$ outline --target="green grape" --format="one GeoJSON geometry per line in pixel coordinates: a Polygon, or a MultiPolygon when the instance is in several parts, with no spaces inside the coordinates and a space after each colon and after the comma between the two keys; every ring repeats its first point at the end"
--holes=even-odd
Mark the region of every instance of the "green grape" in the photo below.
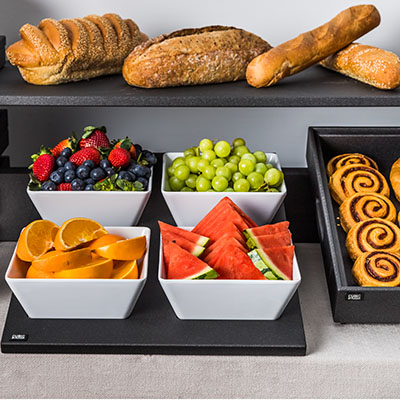
{"type": "Polygon", "coordinates": [[[205,167],[209,165],[209,162],[206,160],[202,158],[198,161],[197,167],[200,172],[202,172],[204,168],[205,167]]]}
{"type": "Polygon", "coordinates": [[[233,164],[238,164],[240,161],[240,157],[236,155],[233,155],[229,157],[228,160],[230,162],[235,163],[233,164]]]}
{"type": "Polygon", "coordinates": [[[257,172],[252,172],[247,176],[247,180],[249,181],[251,189],[257,189],[264,184],[264,175],[257,172]]]}
{"type": "Polygon", "coordinates": [[[177,158],[173,161],[172,166],[175,168],[181,165],[185,165],[185,158],[183,157],[179,157],[177,158]]]}
{"type": "Polygon", "coordinates": [[[192,157],[191,157],[186,160],[186,164],[189,168],[191,173],[197,173],[198,171],[198,163],[200,159],[200,157],[196,156],[192,157]]]}
{"type": "Polygon", "coordinates": [[[216,155],[214,151],[212,150],[207,150],[202,153],[202,158],[210,162],[216,158],[216,155]]]}
{"type": "Polygon", "coordinates": [[[211,185],[210,180],[209,180],[202,176],[199,176],[196,182],[196,188],[198,192],[205,192],[211,189],[211,185]]]}
{"type": "Polygon", "coordinates": [[[212,180],[212,185],[213,189],[219,192],[221,192],[228,188],[228,181],[225,177],[221,176],[215,176],[212,180]]]}
{"type": "Polygon", "coordinates": [[[253,154],[249,153],[246,153],[241,156],[241,160],[249,160],[253,162],[255,164],[257,163],[257,159],[256,158],[253,154]]]}
{"type": "Polygon", "coordinates": [[[268,170],[272,168],[274,168],[273,164],[268,163],[266,164],[267,170],[268,170]]]}
{"type": "Polygon", "coordinates": [[[170,166],[167,170],[168,175],[169,177],[174,176],[174,174],[175,168],[172,166],[170,166]]]}
{"type": "Polygon", "coordinates": [[[181,180],[174,176],[172,176],[169,180],[169,185],[171,190],[174,191],[179,191],[185,186],[185,182],[181,180]]]}
{"type": "Polygon", "coordinates": [[[194,189],[196,187],[196,183],[197,175],[193,174],[190,174],[188,178],[185,180],[185,184],[190,188],[194,189]]]}
{"type": "Polygon", "coordinates": [[[244,154],[249,153],[250,153],[250,150],[245,146],[238,146],[233,149],[233,155],[238,155],[236,156],[242,157],[244,154]]]}
{"type": "Polygon", "coordinates": [[[238,171],[238,167],[237,164],[230,162],[229,162],[225,164],[225,167],[230,169],[232,173],[233,174],[238,171]]]}
{"type": "Polygon", "coordinates": [[[233,140],[233,147],[244,146],[246,145],[246,143],[244,139],[240,138],[237,138],[233,140]]]}
{"type": "Polygon", "coordinates": [[[236,181],[240,179],[245,178],[245,176],[241,173],[239,172],[235,172],[237,173],[234,173],[232,177],[232,181],[235,183],[236,181]]]}
{"type": "Polygon", "coordinates": [[[216,173],[216,169],[211,165],[208,165],[203,169],[202,174],[204,177],[210,180],[211,180],[215,177],[216,173]]]}
{"type": "Polygon", "coordinates": [[[181,165],[176,168],[175,167],[174,176],[182,181],[184,181],[189,177],[190,173],[190,168],[185,165],[181,165]]]}
{"type": "Polygon", "coordinates": [[[194,150],[192,149],[194,148],[189,148],[184,151],[184,156],[185,158],[191,156],[195,156],[196,154],[194,150]]]}
{"type": "Polygon", "coordinates": [[[212,160],[210,164],[215,168],[221,167],[224,166],[224,163],[222,159],[218,158],[217,158],[213,160],[212,160]]]}
{"type": "Polygon", "coordinates": [[[184,187],[179,191],[184,192],[193,192],[193,189],[189,187],[186,186],[184,187]]]}
{"type": "Polygon", "coordinates": [[[260,162],[258,162],[255,167],[255,172],[257,172],[263,175],[265,174],[268,168],[267,167],[264,163],[260,162]]]}
{"type": "Polygon", "coordinates": [[[279,171],[281,176],[279,181],[276,185],[272,185],[276,188],[279,188],[283,182],[284,178],[284,175],[282,171],[279,171]]]}
{"type": "Polygon", "coordinates": [[[254,171],[255,165],[251,160],[246,160],[246,159],[240,161],[238,166],[241,173],[246,176],[250,174],[250,173],[254,171]]]}
{"type": "Polygon", "coordinates": [[[225,189],[225,192],[234,192],[234,189],[231,187],[229,187],[225,189]]]}
{"type": "Polygon", "coordinates": [[[275,188],[270,188],[266,191],[271,192],[279,192],[279,190],[275,188]]]}
{"type": "Polygon", "coordinates": [[[213,142],[209,139],[205,138],[200,141],[199,146],[201,152],[205,152],[207,150],[212,150],[214,146],[213,142]]]}
{"type": "Polygon", "coordinates": [[[253,154],[255,157],[257,161],[257,163],[262,162],[262,163],[266,163],[267,162],[267,158],[264,152],[260,151],[255,151],[253,154]]]}
{"type": "Polygon", "coordinates": [[[238,179],[234,184],[234,191],[237,192],[248,192],[250,189],[250,185],[247,179],[241,178],[242,179],[238,179]]]}
{"type": "Polygon", "coordinates": [[[225,141],[220,141],[215,144],[214,149],[215,152],[218,157],[227,157],[229,156],[231,151],[231,147],[229,143],[225,141]]]}
{"type": "Polygon", "coordinates": [[[232,176],[232,171],[228,168],[224,166],[225,167],[218,167],[216,170],[216,176],[222,176],[226,178],[228,182],[231,180],[232,176]]]}
{"type": "Polygon", "coordinates": [[[211,189],[207,190],[207,192],[215,192],[215,190],[214,189],[211,189]]]}
{"type": "Polygon", "coordinates": [[[282,179],[281,171],[275,168],[268,169],[264,176],[264,181],[270,186],[274,186],[279,185],[282,179]]]}

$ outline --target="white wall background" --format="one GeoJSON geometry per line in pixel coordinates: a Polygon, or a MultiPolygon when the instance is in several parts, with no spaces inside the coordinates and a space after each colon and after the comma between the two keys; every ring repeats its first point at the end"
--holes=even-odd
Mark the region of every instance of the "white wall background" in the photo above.
{"type": "MultiPolygon", "coordinates": [[[[365,125],[381,126],[400,125],[400,114],[398,108],[313,108],[309,109],[293,108],[241,109],[137,108],[23,108],[9,108],[10,145],[6,153],[11,156],[12,165],[20,166],[29,164],[29,155],[37,150],[40,144],[52,145],[69,134],[72,130],[79,131],[85,126],[91,124],[107,125],[111,137],[131,136],[135,141],[155,151],[181,150],[196,143],[203,137],[232,139],[237,136],[246,137],[251,148],[278,152],[285,166],[305,166],[306,128],[311,125],[365,125]]],[[[168,0],[112,0],[70,0],[66,1],[44,0],[0,0],[0,34],[5,34],[9,44],[18,39],[18,28],[25,23],[38,24],[41,19],[47,17],[59,18],[80,17],[93,13],[115,12],[135,20],[143,31],[152,36],[186,27],[196,27],[213,24],[233,25],[257,33],[274,46],[325,22],[342,10],[358,3],[344,0],[283,0],[279,1],[263,0],[168,0]]],[[[359,41],[378,46],[400,54],[400,2],[395,0],[375,0],[374,3],[381,13],[382,24],[359,41]]]]}

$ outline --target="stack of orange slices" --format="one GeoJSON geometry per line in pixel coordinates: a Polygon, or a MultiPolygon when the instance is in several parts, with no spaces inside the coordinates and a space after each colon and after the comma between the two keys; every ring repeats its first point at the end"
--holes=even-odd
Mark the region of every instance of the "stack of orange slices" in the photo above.
{"type": "Polygon", "coordinates": [[[145,236],[128,239],[118,235],[108,233],[105,228],[96,221],[86,218],[72,218],[63,223],[60,227],[48,220],[38,220],[34,221],[24,228],[17,243],[16,255],[19,259],[31,263],[26,274],[26,278],[46,278],[87,279],[94,278],[101,279],[137,279],[139,274],[138,267],[138,260],[142,258],[146,250],[146,240],[145,236]]]}

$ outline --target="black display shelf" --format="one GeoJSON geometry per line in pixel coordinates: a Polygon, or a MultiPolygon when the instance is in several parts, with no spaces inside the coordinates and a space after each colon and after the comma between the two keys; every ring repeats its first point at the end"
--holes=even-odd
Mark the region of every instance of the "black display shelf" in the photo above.
{"type": "MultiPolygon", "coordinates": [[[[307,351],[299,300],[296,292],[280,319],[273,321],[199,321],[179,320],[175,315],[157,279],[159,240],[158,218],[173,224],[173,219],[160,192],[161,169],[159,164],[155,170],[152,194],[139,224],[152,228],[149,264],[149,272],[147,282],[131,316],[125,320],[57,320],[29,319],[14,296],[11,300],[1,343],[1,350],[5,353],[121,353],[154,354],[202,354],[303,356],[307,351]],[[11,340],[14,334],[28,335],[26,341],[11,340]]],[[[290,172],[286,172],[286,182],[290,194],[292,182],[303,186],[308,178],[304,168],[289,178],[290,172]]],[[[296,208],[301,214],[309,208],[298,205],[296,208]]],[[[280,210],[280,219],[284,215],[284,211],[280,210]]],[[[296,231],[292,234],[296,241],[296,231]]],[[[10,260],[0,260],[5,263],[10,260]]]]}
{"type": "Polygon", "coordinates": [[[276,85],[268,88],[256,89],[250,86],[244,81],[233,83],[187,87],[156,89],[144,89],[129,87],[120,75],[98,78],[87,81],[64,84],[56,86],[36,86],[25,83],[19,74],[18,69],[7,64],[0,73],[0,106],[79,106],[152,107],[355,107],[400,106],[400,90],[383,91],[364,84],[318,66],[312,67],[298,74],[283,80],[276,85]]]}

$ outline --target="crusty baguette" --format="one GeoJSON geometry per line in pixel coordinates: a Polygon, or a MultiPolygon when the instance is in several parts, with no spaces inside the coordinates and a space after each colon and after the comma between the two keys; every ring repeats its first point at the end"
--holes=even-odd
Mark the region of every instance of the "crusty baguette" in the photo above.
{"type": "Polygon", "coordinates": [[[376,87],[380,89],[396,89],[400,84],[400,58],[395,54],[385,50],[371,46],[355,43],[353,43],[345,48],[321,61],[320,65],[365,83],[376,87]]]}
{"type": "Polygon", "coordinates": [[[380,24],[380,16],[378,10],[372,5],[361,5],[348,8],[340,13],[329,22],[311,31],[304,33],[293,39],[286,42],[255,58],[248,66],[246,75],[248,83],[255,87],[261,87],[270,86],[276,83],[281,79],[301,71],[343,48],[380,24]]]}
{"type": "Polygon", "coordinates": [[[51,19],[43,19],[38,27],[28,24],[23,25],[20,30],[21,40],[11,45],[7,50],[7,55],[10,62],[18,67],[23,78],[30,83],[40,85],[49,85],[81,80],[114,73],[120,73],[125,58],[137,45],[148,39],[131,19],[123,20],[118,14],[105,14],[104,16],[90,15],[84,18],[66,19],[58,21],[51,19]]]}
{"type": "Polygon", "coordinates": [[[245,78],[245,73],[248,63],[256,56],[272,48],[268,43],[252,33],[232,27],[216,26],[210,26],[197,29],[185,29],[157,37],[137,46],[125,61],[123,68],[123,75],[128,84],[140,87],[148,88],[216,83],[240,80],[245,78]]]}

